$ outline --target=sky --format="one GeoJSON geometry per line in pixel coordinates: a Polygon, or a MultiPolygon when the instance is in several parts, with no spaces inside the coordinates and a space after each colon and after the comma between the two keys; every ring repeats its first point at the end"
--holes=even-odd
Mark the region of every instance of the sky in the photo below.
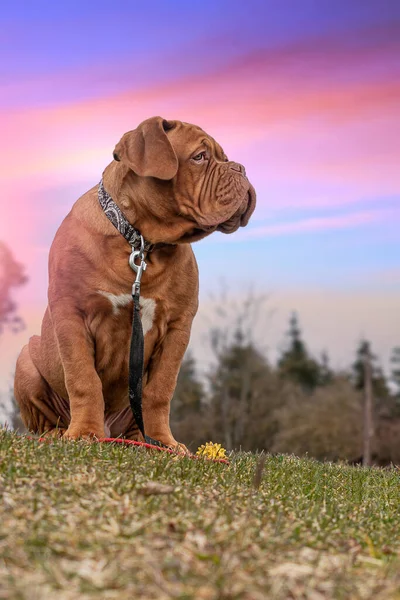
{"type": "Polygon", "coordinates": [[[200,269],[201,309],[194,326],[192,347],[200,362],[206,361],[203,339],[213,304],[212,295],[225,286],[233,298],[240,300],[250,288],[266,296],[265,314],[272,314],[256,332],[274,359],[281,347],[291,310],[298,310],[306,341],[315,355],[327,349],[334,367],[348,365],[361,336],[369,337],[387,369],[391,347],[400,343],[400,321],[397,310],[400,300],[400,3],[396,0],[268,0],[183,2],[179,0],[118,1],[21,2],[17,0],[2,7],[0,34],[0,240],[6,242],[26,268],[30,282],[14,295],[27,326],[19,335],[4,334],[0,339],[0,390],[9,384],[18,351],[32,333],[38,333],[47,298],[47,258],[53,235],[76,199],[99,180],[120,136],[153,115],[196,123],[218,140],[230,159],[243,163],[258,195],[258,206],[249,226],[231,236],[216,234],[194,246],[200,269]]]}

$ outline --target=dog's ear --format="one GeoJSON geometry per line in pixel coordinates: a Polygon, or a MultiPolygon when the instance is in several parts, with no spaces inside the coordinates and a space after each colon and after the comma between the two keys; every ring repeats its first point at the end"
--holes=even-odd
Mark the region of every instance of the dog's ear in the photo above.
{"type": "Polygon", "coordinates": [[[166,131],[173,128],[174,124],[159,117],[153,117],[139,124],[138,128],[125,134],[116,146],[113,154],[114,160],[121,161],[131,168],[138,176],[149,176],[164,180],[171,180],[176,174],[178,170],[178,161],[174,150],[167,136],[166,131]]]}

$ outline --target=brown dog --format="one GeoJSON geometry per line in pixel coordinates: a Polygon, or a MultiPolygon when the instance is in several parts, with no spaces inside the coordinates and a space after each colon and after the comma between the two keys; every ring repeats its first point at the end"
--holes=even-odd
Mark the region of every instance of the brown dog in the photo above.
{"type": "MultiPolygon", "coordinates": [[[[107,166],[103,174],[104,188],[131,223],[154,248],[146,255],[147,269],[142,279],[141,313],[145,340],[143,391],[143,417],[146,434],[170,447],[177,445],[169,426],[170,404],[181,362],[189,341],[191,325],[198,306],[198,269],[190,243],[206,236],[216,230],[230,233],[247,224],[255,206],[255,193],[241,165],[228,160],[218,143],[197,126],[155,117],[145,121],[135,130],[125,134],[115,148],[113,162],[107,166]]],[[[18,357],[15,379],[15,394],[25,424],[33,433],[62,432],[69,438],[110,435],[136,439],[140,436],[132,415],[128,398],[128,362],[132,317],[131,291],[134,274],[128,263],[131,247],[105,215],[98,199],[97,185],[78,200],[59,228],[50,250],[48,304],[43,320],[41,336],[33,336],[18,357]]]]}

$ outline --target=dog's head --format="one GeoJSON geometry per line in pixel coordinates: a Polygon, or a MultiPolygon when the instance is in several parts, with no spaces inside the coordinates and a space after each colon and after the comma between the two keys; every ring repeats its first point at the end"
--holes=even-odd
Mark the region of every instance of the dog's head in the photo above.
{"type": "Polygon", "coordinates": [[[168,121],[159,117],[153,117],[140,124],[138,128],[125,134],[116,146],[113,154],[114,160],[120,162],[138,177],[143,178],[155,201],[149,207],[159,218],[179,220],[182,226],[181,232],[176,242],[191,242],[206,236],[216,230],[226,233],[230,233],[247,224],[255,208],[256,198],[255,190],[248,180],[243,166],[228,160],[220,145],[199,127],[178,121],[168,121]]]}

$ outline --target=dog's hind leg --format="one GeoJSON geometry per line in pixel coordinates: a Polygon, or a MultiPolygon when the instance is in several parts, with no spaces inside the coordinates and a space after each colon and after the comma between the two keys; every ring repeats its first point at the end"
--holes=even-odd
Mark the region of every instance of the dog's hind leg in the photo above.
{"type": "MultiPolygon", "coordinates": [[[[14,385],[14,392],[15,398],[20,408],[22,420],[29,431],[39,434],[58,435],[62,435],[68,425],[66,421],[68,414],[61,414],[56,402],[54,402],[54,394],[49,386],[38,370],[33,361],[30,352],[30,344],[23,347],[21,352],[17,361],[14,385]]],[[[35,342],[38,336],[34,336],[31,341],[35,342]]]]}

